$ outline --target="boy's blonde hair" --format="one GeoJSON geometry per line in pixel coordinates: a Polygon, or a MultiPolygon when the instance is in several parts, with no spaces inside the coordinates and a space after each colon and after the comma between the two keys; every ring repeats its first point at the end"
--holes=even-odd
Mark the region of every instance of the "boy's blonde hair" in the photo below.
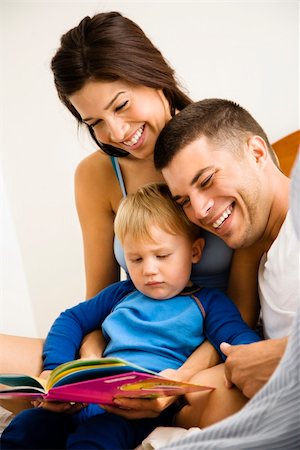
{"type": "Polygon", "coordinates": [[[192,242],[200,235],[200,229],[195,224],[191,223],[182,210],[181,206],[174,201],[167,185],[163,183],[151,183],[139,188],[136,193],[131,194],[124,198],[121,202],[117,212],[114,225],[115,234],[123,245],[125,237],[129,232],[133,238],[139,240],[153,240],[150,231],[150,227],[154,225],[159,227],[168,233],[188,236],[192,242]]]}

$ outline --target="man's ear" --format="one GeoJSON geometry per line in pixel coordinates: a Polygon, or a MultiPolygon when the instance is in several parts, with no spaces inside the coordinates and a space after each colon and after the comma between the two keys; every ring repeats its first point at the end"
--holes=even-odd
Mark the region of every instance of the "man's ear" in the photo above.
{"type": "Polygon", "coordinates": [[[204,238],[198,238],[193,242],[192,247],[192,263],[197,263],[200,261],[205,243],[205,242],[204,238]]]}
{"type": "Polygon", "coordinates": [[[254,158],[257,164],[264,164],[268,158],[269,157],[270,157],[268,148],[267,144],[264,139],[259,136],[255,135],[250,137],[247,141],[248,149],[250,153],[250,156],[254,158]]]}

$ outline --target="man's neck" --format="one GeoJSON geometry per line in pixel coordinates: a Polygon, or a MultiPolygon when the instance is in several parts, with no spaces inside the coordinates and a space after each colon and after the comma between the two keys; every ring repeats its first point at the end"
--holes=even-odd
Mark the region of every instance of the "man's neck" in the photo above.
{"type": "Polygon", "coordinates": [[[274,182],[273,190],[274,194],[273,200],[267,225],[263,238],[265,245],[266,251],[269,249],[277,237],[280,231],[282,225],[286,217],[289,207],[289,193],[290,181],[287,177],[280,173],[279,175],[275,177],[274,182]]]}

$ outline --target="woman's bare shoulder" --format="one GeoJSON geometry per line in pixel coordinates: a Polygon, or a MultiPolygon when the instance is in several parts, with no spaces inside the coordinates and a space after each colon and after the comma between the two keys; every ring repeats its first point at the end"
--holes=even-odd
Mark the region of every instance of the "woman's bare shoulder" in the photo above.
{"type": "Polygon", "coordinates": [[[101,178],[104,174],[113,175],[113,168],[112,163],[108,155],[106,155],[98,151],[96,151],[86,157],[80,161],[76,169],[76,176],[84,176],[88,175],[89,176],[94,174],[96,176],[101,176],[101,178]]]}
{"type": "Polygon", "coordinates": [[[94,201],[98,204],[105,202],[106,204],[115,211],[122,195],[119,184],[112,165],[110,157],[100,152],[94,152],[82,160],[78,165],[75,172],[75,187],[77,202],[84,201],[84,203],[88,201],[89,203],[94,201]]]}

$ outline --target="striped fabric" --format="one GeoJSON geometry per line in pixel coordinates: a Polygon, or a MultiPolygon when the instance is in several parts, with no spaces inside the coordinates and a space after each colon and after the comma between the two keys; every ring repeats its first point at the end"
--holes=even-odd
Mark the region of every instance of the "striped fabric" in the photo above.
{"type": "MultiPolygon", "coordinates": [[[[188,450],[222,450],[226,449],[235,450],[300,450],[300,306],[299,306],[287,347],[281,362],[269,381],[249,402],[240,412],[204,430],[196,430],[176,442],[161,448],[165,450],[173,449],[188,450]]],[[[300,156],[299,153],[292,172],[291,207],[293,221],[298,238],[300,238],[300,156]]],[[[300,292],[295,293],[300,297],[300,292]]]]}
{"type": "Polygon", "coordinates": [[[257,395],[252,398],[249,402],[240,412],[217,424],[202,430],[196,430],[187,437],[177,441],[171,445],[163,448],[164,450],[171,449],[190,450],[194,449],[209,450],[219,450],[223,449],[238,450],[299,450],[300,446],[300,350],[299,346],[300,338],[300,311],[299,309],[284,357],[268,383],[257,395]]]}

